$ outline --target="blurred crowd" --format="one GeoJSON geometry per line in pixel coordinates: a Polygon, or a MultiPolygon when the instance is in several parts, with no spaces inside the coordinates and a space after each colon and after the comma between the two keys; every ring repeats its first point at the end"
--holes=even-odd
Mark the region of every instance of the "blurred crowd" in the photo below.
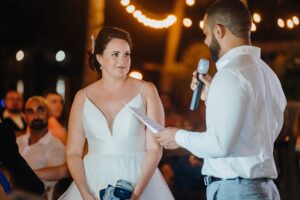
{"type": "Polygon", "coordinates": [[[2,200],[5,196],[9,199],[15,196],[23,196],[29,194],[28,199],[32,199],[35,194],[37,199],[57,199],[66,188],[71,181],[69,174],[65,156],[65,149],[67,133],[63,117],[64,103],[62,96],[55,91],[46,91],[43,95],[30,97],[24,104],[22,94],[14,90],[6,92],[4,100],[4,107],[0,114],[0,138],[0,175],[1,179],[0,196],[2,200]],[[6,194],[14,194],[8,196],[6,194]]]}

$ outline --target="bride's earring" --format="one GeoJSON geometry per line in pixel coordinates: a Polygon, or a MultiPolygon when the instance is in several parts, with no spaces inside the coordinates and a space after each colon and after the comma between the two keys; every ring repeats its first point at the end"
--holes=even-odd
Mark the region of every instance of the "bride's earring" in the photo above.
{"type": "Polygon", "coordinates": [[[96,59],[99,65],[99,70],[102,70],[103,68],[103,67],[101,63],[101,57],[98,55],[96,55],[96,59]]]}

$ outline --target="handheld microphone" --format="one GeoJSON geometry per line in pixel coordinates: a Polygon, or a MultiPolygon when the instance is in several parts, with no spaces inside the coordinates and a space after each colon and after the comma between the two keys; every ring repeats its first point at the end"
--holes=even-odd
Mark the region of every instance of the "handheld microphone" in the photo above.
{"type": "Polygon", "coordinates": [[[197,73],[198,85],[194,91],[193,94],[190,106],[190,110],[194,110],[198,108],[200,98],[201,90],[202,92],[203,83],[199,78],[199,74],[201,74],[206,75],[208,71],[209,67],[209,61],[206,59],[202,59],[204,58],[200,59],[198,65],[197,69],[197,73]]]}

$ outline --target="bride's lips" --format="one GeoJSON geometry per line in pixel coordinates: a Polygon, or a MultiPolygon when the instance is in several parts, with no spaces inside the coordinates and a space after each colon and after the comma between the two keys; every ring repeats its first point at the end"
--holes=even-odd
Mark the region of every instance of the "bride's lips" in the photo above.
{"type": "Polygon", "coordinates": [[[115,68],[119,69],[126,69],[126,67],[124,67],[123,67],[120,66],[115,68]]]}

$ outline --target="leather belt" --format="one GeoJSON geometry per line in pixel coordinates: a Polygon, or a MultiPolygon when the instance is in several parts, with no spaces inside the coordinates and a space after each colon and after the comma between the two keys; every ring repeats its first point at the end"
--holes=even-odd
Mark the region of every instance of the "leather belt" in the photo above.
{"type": "MultiPolygon", "coordinates": [[[[205,176],[204,178],[204,182],[205,186],[207,186],[211,184],[211,183],[215,181],[228,180],[228,179],[225,179],[212,176],[205,176]]],[[[229,179],[231,180],[232,180],[234,179],[229,179]]]]}
{"type": "Polygon", "coordinates": [[[273,179],[267,178],[257,178],[251,179],[239,177],[230,179],[222,178],[220,178],[212,176],[205,176],[204,178],[204,182],[205,186],[207,186],[211,184],[212,182],[217,181],[228,181],[233,180],[248,181],[266,181],[271,180],[273,179]]]}

